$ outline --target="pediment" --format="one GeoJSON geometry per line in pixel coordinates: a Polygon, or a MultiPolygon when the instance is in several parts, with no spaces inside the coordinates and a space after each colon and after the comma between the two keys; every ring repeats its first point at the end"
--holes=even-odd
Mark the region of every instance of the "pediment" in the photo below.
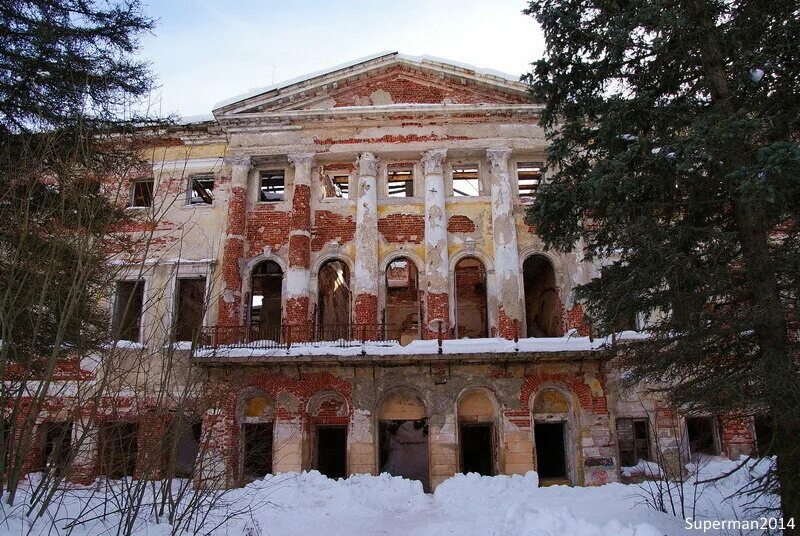
{"type": "Polygon", "coordinates": [[[356,107],[384,107],[394,105],[409,105],[486,104],[497,105],[530,103],[526,86],[511,77],[444,60],[407,57],[394,52],[350,63],[324,72],[311,75],[273,87],[257,90],[219,105],[213,114],[218,117],[258,113],[274,113],[356,107]]]}

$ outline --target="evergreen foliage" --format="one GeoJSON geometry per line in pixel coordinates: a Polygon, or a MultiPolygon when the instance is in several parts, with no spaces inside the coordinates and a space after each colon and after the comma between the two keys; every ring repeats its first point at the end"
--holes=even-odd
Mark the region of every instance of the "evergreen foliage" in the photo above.
{"type": "Polygon", "coordinates": [[[546,53],[528,76],[534,99],[545,106],[540,120],[552,139],[548,154],[549,183],[541,189],[527,216],[548,247],[570,252],[577,244],[587,259],[604,263],[600,276],[577,290],[579,298],[602,326],[613,326],[620,317],[638,316],[652,333],[652,339],[629,346],[624,365],[632,367],[636,380],[667,381],[676,404],[686,411],[719,414],[767,414],[775,425],[774,449],[778,456],[777,471],[764,485],[781,492],[784,514],[800,522],[800,376],[798,369],[798,292],[800,285],[800,245],[797,225],[800,209],[800,4],[794,0],[532,0],[525,12],[538,20],[546,37],[546,53]]]}

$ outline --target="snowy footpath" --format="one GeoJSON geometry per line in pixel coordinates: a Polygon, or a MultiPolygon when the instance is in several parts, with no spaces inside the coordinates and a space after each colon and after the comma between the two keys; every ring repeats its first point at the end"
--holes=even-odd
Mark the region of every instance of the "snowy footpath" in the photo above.
{"type": "MultiPolygon", "coordinates": [[[[473,474],[456,476],[442,483],[433,494],[423,494],[421,483],[384,474],[379,476],[356,475],[345,480],[332,481],[313,471],[270,476],[224,495],[225,506],[210,514],[204,530],[221,522],[213,534],[260,536],[358,536],[363,535],[410,536],[649,536],[680,534],[703,534],[703,530],[687,531],[683,519],[657,511],[646,505],[648,484],[613,484],[589,488],[557,486],[539,488],[537,475],[484,477],[473,474]],[[235,518],[220,522],[234,509],[239,513],[235,518]]],[[[698,486],[696,520],[752,520],[757,516],[742,506],[748,499],[730,496],[757,475],[763,474],[771,461],[751,462],[724,480],[698,486]]],[[[0,534],[65,534],[57,522],[37,522],[33,528],[22,520],[17,512],[4,507],[0,534]]],[[[90,487],[71,492],[50,519],[68,518],[70,513],[102,499],[96,494],[90,498],[90,487]]],[[[80,526],[71,534],[117,534],[117,521],[112,517],[80,526]]],[[[699,480],[723,474],[737,467],[739,462],[715,459],[700,468],[699,480]]],[[[170,525],[143,518],[137,525],[136,534],[156,535],[171,534],[170,525]]],[[[704,534],[747,534],[751,532],[735,530],[710,530],[704,534]]],[[[762,498],[758,506],[766,506],[771,498],[762,498]]]]}

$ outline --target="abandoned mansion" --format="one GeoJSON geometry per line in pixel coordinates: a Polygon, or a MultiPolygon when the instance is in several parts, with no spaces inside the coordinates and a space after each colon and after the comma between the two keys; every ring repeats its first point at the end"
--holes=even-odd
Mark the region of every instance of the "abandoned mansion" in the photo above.
{"type": "Polygon", "coordinates": [[[573,289],[598,275],[599,266],[583,261],[579,244],[570,255],[547,251],[524,215],[542,181],[547,139],[538,122],[542,107],[530,101],[529,88],[514,77],[438,59],[385,52],[219,103],[210,117],[195,118],[153,133],[142,152],[148,170],[125,182],[124,201],[131,213],[153,218],[124,232],[149,236],[139,258],[120,257],[109,311],[118,341],[94,361],[84,358],[55,383],[66,387],[45,404],[37,418],[38,435],[27,469],[34,471],[71,449],[69,478],[84,483],[98,476],[150,476],[158,463],[174,466],[178,475],[230,488],[271,473],[316,470],[331,477],[385,472],[421,481],[427,491],[457,473],[522,474],[535,469],[544,484],[596,485],[631,477],[627,468],[647,459],[673,470],[698,454],[737,456],[755,447],[758,421],[742,416],[685,414],[648,388],[624,385],[614,357],[645,327],[632,321],[613,336],[595,333],[573,289]],[[81,386],[103,382],[107,390],[90,415],[82,409],[81,386]],[[171,461],[150,441],[177,433],[171,461]],[[177,411],[193,415],[181,427],[173,423],[177,411]]]}

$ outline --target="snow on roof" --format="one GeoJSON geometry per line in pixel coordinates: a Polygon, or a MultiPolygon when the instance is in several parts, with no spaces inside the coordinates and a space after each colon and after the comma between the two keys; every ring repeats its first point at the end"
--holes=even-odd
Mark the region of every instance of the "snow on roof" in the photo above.
{"type": "Polygon", "coordinates": [[[214,121],[215,119],[213,114],[204,114],[189,116],[179,117],[177,121],[177,125],[188,125],[201,123],[205,122],[214,121]]]}
{"type": "Polygon", "coordinates": [[[403,54],[396,51],[385,51],[360,58],[328,68],[305,74],[273,85],[253,88],[245,93],[220,101],[213,106],[214,110],[272,91],[277,90],[315,78],[327,75],[364,63],[384,57],[394,56],[397,60],[420,64],[429,64],[441,67],[455,67],[473,72],[478,75],[501,79],[507,82],[520,83],[520,77],[492,69],[478,67],[470,64],[428,55],[421,55],[417,56],[403,54]]]}
{"type": "MultiPolygon", "coordinates": [[[[250,343],[250,346],[236,347],[200,348],[195,353],[195,357],[230,357],[309,356],[354,356],[362,354],[384,356],[413,355],[429,355],[438,353],[438,342],[434,340],[414,340],[404,347],[395,341],[361,343],[356,341],[345,343],[341,341],[293,344],[288,350],[273,344],[271,348],[264,349],[263,341],[250,343]]],[[[519,339],[518,343],[503,338],[488,338],[444,340],[442,344],[443,354],[515,353],[520,352],[571,352],[599,350],[611,346],[611,336],[591,340],[587,337],[580,337],[570,333],[562,337],[519,339]]],[[[630,340],[644,338],[645,334],[634,332],[624,332],[617,334],[617,340],[630,340]]]]}

